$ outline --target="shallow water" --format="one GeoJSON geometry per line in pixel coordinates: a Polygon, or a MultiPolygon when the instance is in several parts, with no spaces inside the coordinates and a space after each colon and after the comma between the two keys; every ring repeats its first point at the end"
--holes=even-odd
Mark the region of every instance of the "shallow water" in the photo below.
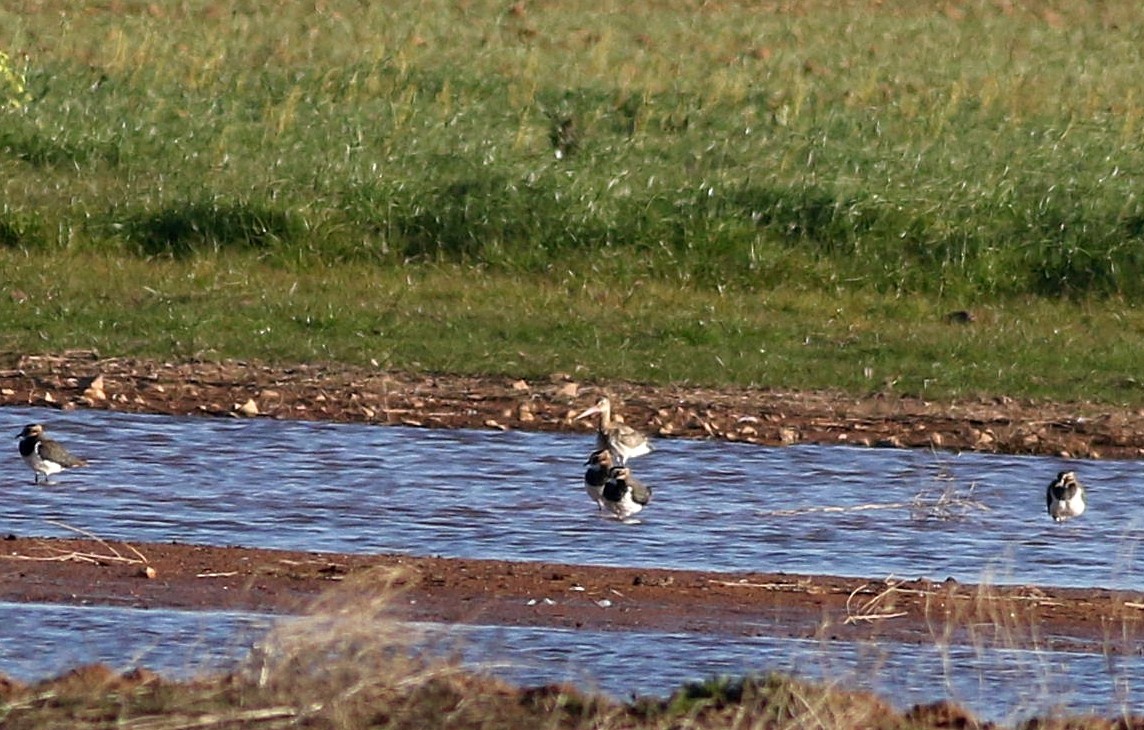
{"type": "MultiPolygon", "coordinates": [[[[854,689],[873,690],[901,708],[945,698],[956,699],[983,719],[1010,722],[1055,711],[1094,712],[1108,717],[1124,711],[1144,712],[1144,697],[1131,678],[1143,676],[1144,659],[1083,654],[884,644],[877,645],[750,637],[723,637],[680,633],[602,632],[553,629],[417,624],[422,649],[437,655],[460,656],[464,663],[525,686],[565,681],[621,699],[637,694],[664,697],[684,683],[714,676],[781,671],[854,689]]],[[[263,641],[274,619],[259,614],[179,611],[0,603],[0,624],[10,636],[0,643],[0,671],[22,681],[42,680],[83,663],[102,662],[121,672],[142,665],[174,679],[239,668],[252,647],[263,641]]]]}
{"type": "Polygon", "coordinates": [[[55,476],[53,485],[37,488],[15,449],[0,465],[0,476],[8,483],[0,531],[26,535],[68,535],[66,525],[114,540],[179,542],[353,552],[400,552],[430,555],[732,571],[754,570],[1005,583],[1144,589],[1135,555],[1142,519],[1134,504],[1139,463],[1124,461],[1071,462],[1054,458],[815,446],[772,448],[712,441],[657,440],[655,452],[632,462],[634,472],[657,490],[639,525],[600,519],[582,488],[583,463],[594,435],[406,428],[307,422],[152,416],[86,411],[3,408],[0,415],[13,438],[24,423],[38,421],[92,466],[55,476]],[[1088,513],[1070,522],[1056,525],[1045,514],[1044,489],[1058,470],[1074,467],[1090,491],[1088,513]],[[928,504],[947,491],[981,505],[962,510],[954,520],[920,515],[905,507],[859,510],[858,506],[907,504],[921,493],[928,504]]]}
{"type": "MultiPolygon", "coordinates": [[[[109,539],[357,552],[381,552],[652,567],[818,573],[1144,589],[1134,558],[1141,520],[1133,508],[1137,463],[813,446],[773,448],[718,442],[659,440],[653,453],[632,463],[637,475],[655,487],[656,497],[637,525],[601,519],[582,488],[583,462],[594,435],[405,428],[305,422],[145,416],[104,412],[3,408],[0,415],[13,438],[24,423],[39,421],[92,466],[58,475],[51,486],[35,487],[12,442],[10,459],[0,460],[6,498],[0,534],[73,535],[65,525],[109,539]],[[1057,471],[1073,467],[1090,490],[1088,513],[1060,526],[1045,515],[1044,488],[1057,471]],[[948,520],[903,508],[859,510],[860,506],[902,505],[921,495],[928,505],[946,491],[976,504],[948,520]]],[[[1009,720],[1058,706],[1073,712],[1144,710],[1129,678],[1144,670],[1138,657],[904,646],[880,646],[678,634],[607,633],[547,629],[451,627],[441,645],[459,642],[465,657],[510,679],[531,683],[570,679],[624,698],[629,692],[664,694],[682,682],[720,673],[779,670],[876,690],[900,706],[948,697],[962,701],[985,718],[1009,720]]],[[[0,604],[0,671],[21,678],[45,677],[89,660],[124,668],[140,664],[177,676],[235,664],[270,624],[258,615],[0,604]]]]}

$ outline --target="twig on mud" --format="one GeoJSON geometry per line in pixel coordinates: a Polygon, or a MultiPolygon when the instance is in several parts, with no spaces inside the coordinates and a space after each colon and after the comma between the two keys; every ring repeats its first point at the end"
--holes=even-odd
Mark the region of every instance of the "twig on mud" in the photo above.
{"type": "Polygon", "coordinates": [[[896,585],[891,585],[867,601],[857,609],[859,613],[855,613],[852,607],[852,602],[856,595],[870,584],[863,583],[852,591],[848,597],[846,605],[847,617],[842,623],[851,624],[861,621],[872,621],[896,618],[908,615],[907,611],[877,613],[873,612],[877,604],[897,591],[896,585]]]}
{"type": "Polygon", "coordinates": [[[149,560],[139,551],[128,543],[122,543],[137,556],[138,560],[134,560],[124,557],[113,547],[103,539],[88,531],[60,522],[47,519],[47,523],[73,531],[97,542],[115,555],[116,559],[126,562],[136,562],[148,564],[149,560]]]}
{"type": "Polygon", "coordinates": [[[292,707],[271,707],[223,714],[205,715],[194,718],[161,718],[149,717],[123,723],[119,727],[131,730],[189,730],[219,726],[230,726],[242,723],[254,723],[298,717],[299,715],[312,714],[321,708],[316,704],[303,710],[292,707]]]}
{"type": "Polygon", "coordinates": [[[140,561],[131,558],[78,552],[78,551],[62,552],[56,555],[48,556],[4,555],[4,559],[40,562],[86,562],[94,564],[104,564],[110,562],[121,562],[129,564],[140,564],[140,561]]]}
{"type": "Polygon", "coordinates": [[[47,556],[7,555],[2,557],[9,559],[50,562],[65,562],[69,561],[88,562],[96,564],[111,562],[134,564],[149,565],[150,560],[138,550],[127,543],[123,543],[129,550],[135,554],[135,558],[125,556],[106,541],[90,532],[58,521],[48,520],[48,523],[80,534],[96,542],[109,551],[109,555],[82,552],[74,550],[70,552],[52,548],[58,554],[47,556]]]}
{"type": "Polygon", "coordinates": [[[239,571],[228,571],[224,572],[205,572],[194,575],[197,578],[216,578],[231,577],[239,575],[239,571]]]}
{"type": "Polygon", "coordinates": [[[755,583],[744,581],[730,581],[709,579],[708,582],[717,585],[735,587],[758,588],[769,590],[808,590],[808,584],[804,583],[793,583],[789,582],[779,583],[755,583]]]}

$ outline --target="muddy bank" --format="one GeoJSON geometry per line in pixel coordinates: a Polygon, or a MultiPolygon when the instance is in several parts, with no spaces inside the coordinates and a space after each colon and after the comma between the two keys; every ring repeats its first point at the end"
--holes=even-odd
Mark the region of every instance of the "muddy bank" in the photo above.
{"type": "Polygon", "coordinates": [[[1144,455],[1144,413],[1085,403],[1037,403],[1004,398],[939,403],[885,392],[859,398],[831,392],[790,392],[751,388],[717,389],[613,383],[604,388],[557,373],[543,380],[416,374],[327,365],[272,366],[240,362],[163,362],[122,358],[102,358],[83,352],[62,355],[13,358],[10,367],[0,369],[0,405],[27,405],[63,408],[97,408],[128,412],[345,421],[439,428],[482,428],[588,432],[592,426],[571,419],[604,391],[617,401],[625,422],[659,438],[720,439],[770,445],[805,443],[924,448],[1064,456],[1074,458],[1137,458],[1144,455]]]}
{"type": "Polygon", "coordinates": [[[916,643],[942,642],[1133,653],[1144,621],[1144,595],[1106,590],[987,586],[923,580],[870,579],[751,572],[729,573],[389,555],[351,555],[176,544],[143,544],[10,536],[0,543],[0,600],[146,608],[224,609],[290,613],[306,613],[318,597],[342,596],[346,601],[389,599],[396,617],[416,620],[614,630],[630,630],[808,638],[830,641],[881,640],[916,643]]]}

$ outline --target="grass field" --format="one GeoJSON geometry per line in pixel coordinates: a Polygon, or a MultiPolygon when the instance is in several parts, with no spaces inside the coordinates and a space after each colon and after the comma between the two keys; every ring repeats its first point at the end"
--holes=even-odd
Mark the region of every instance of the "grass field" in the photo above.
{"type": "Polygon", "coordinates": [[[1144,207],[1139,196],[1144,134],[1144,12],[1133,3],[729,2],[542,3],[438,2],[412,4],[219,2],[74,4],[45,0],[8,5],[0,17],[0,170],[5,186],[0,212],[0,350],[17,353],[92,346],[104,354],[346,361],[393,368],[531,375],[569,370],[585,378],[902,392],[940,398],[995,394],[1144,405],[1136,335],[1144,329],[1144,207]],[[950,325],[943,316],[965,308],[978,315],[970,326],[950,325]]]}
{"type": "MultiPolygon", "coordinates": [[[[93,347],[105,355],[347,362],[396,369],[533,376],[563,371],[578,378],[905,393],[938,399],[994,395],[1143,406],[1144,260],[1144,8],[1130,0],[888,0],[548,2],[468,0],[409,2],[185,0],[181,2],[14,0],[0,7],[0,345],[3,356],[93,347]],[[977,315],[969,325],[946,321],[958,309],[977,315]]],[[[888,714],[885,704],[774,678],[691,687],[664,706],[603,705],[571,694],[509,696],[461,676],[371,685],[358,673],[296,687],[296,672],[260,684],[223,681],[176,691],[162,685],[133,692],[44,690],[2,705],[11,727],[101,726],[158,715],[160,720],[130,727],[258,726],[387,727],[918,727],[926,723],[888,714]]]]}

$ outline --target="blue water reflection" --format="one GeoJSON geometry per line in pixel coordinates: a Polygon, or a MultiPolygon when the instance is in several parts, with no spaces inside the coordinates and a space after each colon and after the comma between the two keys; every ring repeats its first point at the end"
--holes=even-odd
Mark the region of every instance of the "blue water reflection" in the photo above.
{"type": "MultiPolygon", "coordinates": [[[[680,633],[612,632],[532,628],[418,624],[406,634],[420,636],[418,647],[435,655],[460,657],[463,663],[525,686],[565,682],[627,700],[632,694],[664,696],[685,683],[712,677],[779,671],[848,688],[873,690],[901,709],[946,698],[959,701],[983,719],[1011,723],[1045,713],[1095,713],[1105,716],[1144,711],[1138,678],[1144,675],[1144,658],[1095,654],[888,644],[858,644],[758,637],[734,637],[680,633]]],[[[24,682],[47,678],[84,663],[103,663],[120,672],[143,666],[175,679],[243,668],[252,647],[266,644],[276,621],[312,621],[234,612],[200,612],[0,603],[0,625],[5,627],[0,645],[0,672],[24,682]]]]}
{"type": "Polygon", "coordinates": [[[775,448],[711,441],[657,440],[655,452],[632,463],[638,475],[656,488],[655,500],[635,526],[600,519],[581,487],[582,462],[592,443],[592,435],[464,430],[436,430],[329,423],[152,416],[103,412],[5,408],[0,413],[13,437],[25,422],[43,421],[54,435],[93,464],[56,477],[53,486],[36,488],[14,449],[0,467],[8,486],[0,531],[26,535],[67,535],[62,523],[111,539],[355,552],[398,552],[463,557],[736,571],[779,571],[875,577],[888,576],[1144,590],[1135,555],[1143,520],[1134,505],[1137,463],[1124,461],[1073,462],[1054,458],[815,446],[775,448]],[[1090,490],[1089,511],[1080,519],[1057,525],[1045,515],[1044,488],[1061,468],[1075,468],[1090,490]],[[861,505],[903,505],[923,493],[930,503],[946,490],[988,508],[968,508],[956,519],[920,518],[905,507],[854,511],[861,505]]]}

